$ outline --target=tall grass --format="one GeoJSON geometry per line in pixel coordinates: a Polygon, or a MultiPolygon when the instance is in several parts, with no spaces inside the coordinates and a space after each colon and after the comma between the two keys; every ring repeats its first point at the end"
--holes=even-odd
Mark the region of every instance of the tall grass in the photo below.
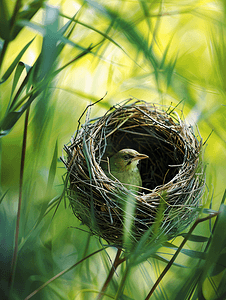
{"type": "Polygon", "coordinates": [[[2,299],[93,299],[97,297],[107,299],[226,299],[226,254],[226,241],[225,224],[226,220],[225,195],[225,142],[226,138],[225,113],[225,17],[226,5],[225,1],[128,1],[66,1],[49,3],[42,0],[28,1],[12,1],[0,0],[0,152],[1,156],[0,219],[0,292],[2,299]],[[94,106],[91,112],[92,116],[99,116],[117,102],[131,96],[151,102],[178,105],[189,122],[197,122],[204,142],[208,139],[205,154],[207,181],[206,195],[203,200],[204,206],[199,218],[192,227],[172,241],[154,241],[149,248],[144,238],[128,253],[117,253],[126,256],[127,260],[120,260],[112,277],[108,279],[117,252],[113,246],[91,235],[86,228],[73,216],[64,193],[65,170],[60,160],[61,150],[76,130],[79,118],[87,105],[103,97],[107,93],[104,99],[94,106]],[[107,280],[106,290],[102,287],[107,280]]]}

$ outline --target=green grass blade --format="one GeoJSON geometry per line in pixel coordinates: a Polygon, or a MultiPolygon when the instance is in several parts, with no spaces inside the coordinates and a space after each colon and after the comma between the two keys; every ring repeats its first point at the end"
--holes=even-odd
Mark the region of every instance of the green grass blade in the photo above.
{"type": "Polygon", "coordinates": [[[16,67],[20,60],[23,55],[29,47],[35,38],[32,39],[32,40],[27,43],[17,56],[13,62],[2,77],[0,81],[0,84],[4,83],[9,77],[12,73],[16,67]]]}
{"type": "MultiPolygon", "coordinates": [[[[78,20],[73,20],[71,17],[70,20],[72,20],[77,24],[84,26],[84,27],[89,29],[99,34],[104,38],[108,40],[119,48],[125,53],[127,54],[125,50],[113,39],[107,34],[99,30],[93,26],[90,25],[78,20]]],[[[64,18],[69,18],[68,16],[61,14],[61,16],[66,17],[64,18]]]]}
{"type": "MultiPolygon", "coordinates": [[[[53,185],[56,173],[57,167],[58,148],[58,141],[56,141],[55,147],[52,159],[51,165],[49,171],[47,183],[46,193],[45,194],[44,199],[51,197],[53,185]]],[[[48,202],[44,202],[40,210],[40,212],[39,217],[35,226],[35,228],[37,227],[42,220],[46,212],[48,207],[51,206],[52,208],[52,203],[55,201],[57,201],[57,203],[60,203],[56,200],[58,200],[58,197],[52,201],[51,204],[48,202]]]]}
{"type": "MultiPolygon", "coordinates": [[[[156,253],[157,254],[153,254],[152,257],[153,258],[157,260],[165,263],[169,263],[170,260],[165,258],[165,257],[162,256],[156,253]]],[[[179,267],[184,268],[187,267],[181,264],[175,263],[174,261],[173,265],[179,267]]]]}
{"type": "MultiPolygon", "coordinates": [[[[17,101],[27,86],[26,92],[27,90],[27,96],[29,93],[30,85],[28,84],[31,70],[32,70],[32,67],[28,65],[23,63],[24,62],[20,62],[18,65],[20,71],[20,65],[24,67],[22,68],[27,70],[26,71],[27,74],[22,82],[15,95],[10,105],[9,110],[9,111],[13,111],[14,110],[17,103],[17,101]]],[[[17,74],[15,73],[13,85],[11,93],[11,98],[12,96],[17,83],[17,74]],[[16,79],[15,77],[16,75],[16,79]]],[[[25,98],[26,100],[26,97],[25,98]]]]}
{"type": "Polygon", "coordinates": [[[138,53],[143,53],[146,58],[151,64],[153,67],[155,71],[156,74],[158,70],[158,61],[155,56],[153,51],[149,48],[148,43],[139,32],[133,24],[126,19],[121,17],[120,14],[113,11],[101,5],[100,4],[90,0],[85,0],[88,4],[96,9],[106,17],[112,21],[113,26],[125,36],[130,44],[131,44],[137,49],[138,53]]]}
{"type": "Polygon", "coordinates": [[[136,206],[136,198],[131,194],[130,194],[125,198],[124,215],[124,221],[123,226],[124,232],[123,234],[124,244],[126,248],[131,247],[132,247],[131,237],[131,233],[133,230],[133,225],[134,227],[133,221],[134,223],[134,218],[136,206]]]}
{"type": "Polygon", "coordinates": [[[206,259],[206,253],[199,251],[192,250],[188,249],[181,249],[181,251],[179,251],[187,256],[198,259],[206,259]]]}
{"type": "Polygon", "coordinates": [[[202,276],[199,282],[199,286],[198,290],[201,291],[202,289],[202,285],[209,272],[213,267],[219,258],[221,251],[225,248],[226,244],[226,233],[225,229],[226,219],[226,207],[223,203],[220,208],[220,213],[218,217],[216,225],[214,229],[214,233],[212,239],[207,255],[205,265],[203,269],[202,276]]]}
{"type": "Polygon", "coordinates": [[[38,12],[41,7],[42,9],[43,3],[44,5],[45,0],[34,0],[26,6],[23,10],[18,13],[17,21],[15,25],[13,30],[12,39],[15,39],[16,37],[23,28],[18,22],[18,21],[22,19],[25,20],[29,20],[38,12]]]}
{"type": "Polygon", "coordinates": [[[56,141],[55,147],[52,160],[50,168],[49,173],[47,184],[47,189],[46,193],[49,194],[50,194],[53,186],[54,180],[56,174],[57,166],[58,150],[58,141],[56,141]]]}
{"type": "Polygon", "coordinates": [[[4,198],[6,195],[8,191],[8,189],[0,198],[0,205],[4,199],[4,198]]]}
{"type": "MultiPolygon", "coordinates": [[[[209,239],[208,237],[197,235],[192,235],[190,236],[189,236],[188,240],[191,241],[201,243],[207,242],[209,239]]],[[[181,236],[185,238],[186,237],[186,233],[183,233],[178,236],[181,236]]]]}
{"type": "MultiPolygon", "coordinates": [[[[16,88],[16,86],[24,69],[25,69],[27,74],[26,78],[27,77],[31,69],[31,66],[22,62],[19,62],[16,69],[13,81],[13,83],[12,87],[10,100],[11,100],[13,95],[16,88]]],[[[25,88],[26,84],[27,80],[23,81],[19,89],[18,88],[18,92],[21,90],[21,93],[24,88],[25,88]]],[[[17,93],[17,97],[15,97],[10,106],[10,109],[12,109],[20,93],[18,93],[17,93]]]]}
{"type": "Polygon", "coordinates": [[[0,125],[0,137],[2,137],[8,134],[12,129],[16,123],[22,115],[31,104],[36,98],[39,95],[40,91],[37,91],[37,92],[31,95],[27,101],[21,108],[19,111],[14,111],[7,113],[0,125]]]}
{"type": "MultiPolygon", "coordinates": [[[[188,300],[192,298],[190,297],[193,293],[196,285],[199,279],[201,272],[202,269],[199,267],[197,267],[192,270],[192,271],[187,273],[185,277],[185,281],[184,279],[183,282],[181,286],[177,292],[175,296],[175,300],[179,300],[183,299],[184,300],[188,300]]],[[[197,299],[196,297],[193,299],[197,299]]]]}
{"type": "Polygon", "coordinates": [[[33,73],[33,79],[34,83],[37,83],[41,81],[44,77],[46,78],[53,68],[55,64],[57,56],[57,44],[59,40],[58,26],[59,20],[59,12],[58,8],[46,5],[45,16],[45,34],[43,38],[42,50],[39,57],[33,73]]]}
{"type": "Polygon", "coordinates": [[[0,34],[0,38],[4,40],[10,40],[10,21],[9,14],[7,6],[7,0],[0,0],[0,34]]]}
{"type": "Polygon", "coordinates": [[[25,20],[21,20],[17,22],[21,25],[26,26],[36,31],[44,37],[47,36],[52,38],[53,36],[53,41],[50,42],[54,42],[50,44],[52,45],[56,45],[59,41],[65,44],[67,44],[79,50],[84,51],[86,48],[68,39],[62,35],[61,35],[60,31],[54,32],[56,33],[51,32],[51,31],[47,33],[46,30],[46,28],[41,25],[36,24],[33,22],[25,20]]]}
{"type": "Polygon", "coordinates": [[[24,112],[9,112],[5,118],[3,120],[0,127],[0,137],[2,137],[8,134],[19,119],[23,113],[24,112]]]}

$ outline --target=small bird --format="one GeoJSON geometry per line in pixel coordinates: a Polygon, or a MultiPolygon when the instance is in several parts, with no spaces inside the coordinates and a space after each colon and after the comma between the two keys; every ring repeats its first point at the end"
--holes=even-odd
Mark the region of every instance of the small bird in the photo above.
{"type": "Polygon", "coordinates": [[[143,186],[142,185],[142,181],[141,177],[140,172],[137,166],[140,160],[148,158],[148,156],[144,154],[141,154],[135,150],[131,149],[122,149],[111,157],[110,160],[109,169],[110,175],[108,172],[108,177],[109,175],[111,179],[115,180],[116,177],[126,188],[135,192],[139,191],[139,187],[143,186]]]}

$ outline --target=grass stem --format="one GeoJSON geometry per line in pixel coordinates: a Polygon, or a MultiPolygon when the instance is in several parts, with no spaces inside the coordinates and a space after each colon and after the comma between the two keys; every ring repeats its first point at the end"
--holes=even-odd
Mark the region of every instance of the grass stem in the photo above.
{"type": "Polygon", "coordinates": [[[16,225],[15,242],[13,255],[11,267],[11,273],[9,279],[9,295],[10,295],[13,285],[14,278],[15,274],[17,260],[18,250],[19,233],[20,221],[21,210],[22,202],[22,197],[23,181],[24,173],[25,159],[26,149],[27,137],[28,123],[30,107],[28,107],[25,117],[24,130],[22,146],[21,163],[20,170],[19,189],[19,194],[18,207],[16,225]]]}
{"type": "Polygon", "coordinates": [[[122,249],[118,248],[115,259],[112,266],[107,278],[102,288],[97,297],[97,300],[101,300],[104,295],[104,293],[106,290],[116,270],[119,265],[127,259],[125,258],[120,259],[120,254],[121,256],[122,249]]]}

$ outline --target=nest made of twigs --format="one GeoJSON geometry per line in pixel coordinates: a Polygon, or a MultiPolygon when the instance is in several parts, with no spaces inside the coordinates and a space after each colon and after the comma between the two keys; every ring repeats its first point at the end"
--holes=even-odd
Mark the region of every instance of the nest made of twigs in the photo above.
{"type": "Polygon", "coordinates": [[[136,208],[133,217],[133,230],[130,234],[132,240],[137,240],[155,223],[160,201],[164,202],[160,225],[161,231],[169,239],[175,236],[194,220],[197,215],[197,208],[200,204],[200,199],[203,194],[205,177],[203,173],[201,154],[202,142],[195,135],[192,128],[185,124],[171,106],[167,108],[159,105],[148,104],[144,101],[134,101],[130,100],[113,107],[103,116],[93,120],[87,120],[77,132],[70,145],[64,147],[68,157],[63,160],[69,173],[69,183],[67,194],[74,214],[85,224],[90,228],[91,232],[116,245],[122,245],[123,240],[124,222],[126,213],[125,206],[128,196],[133,197],[136,208]],[[124,187],[119,181],[109,178],[104,171],[109,157],[123,148],[131,148],[149,156],[149,159],[142,160],[139,165],[142,182],[142,190],[135,194],[124,187]]]}

